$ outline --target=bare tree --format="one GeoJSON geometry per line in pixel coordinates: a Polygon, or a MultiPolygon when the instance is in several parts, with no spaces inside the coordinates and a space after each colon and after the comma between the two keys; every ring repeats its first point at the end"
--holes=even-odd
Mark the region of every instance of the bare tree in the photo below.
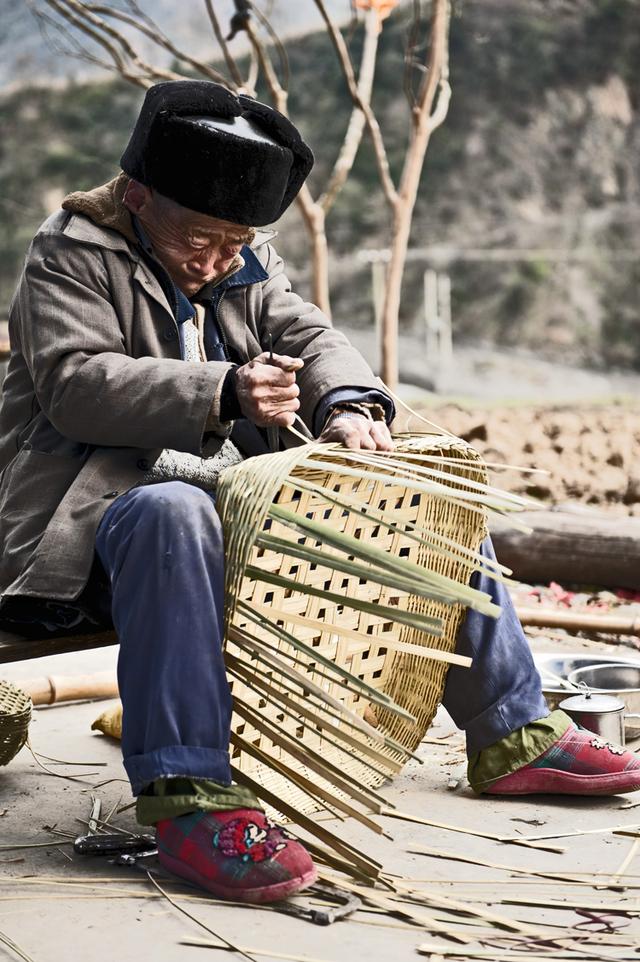
{"type": "MultiPolygon", "coordinates": [[[[108,2],[101,3],[90,0],[26,0],[43,28],[57,31],[67,42],[67,53],[116,72],[129,82],[145,88],[161,80],[180,79],[193,74],[222,83],[230,89],[254,95],[259,73],[263,77],[274,105],[288,116],[289,71],[286,51],[265,15],[250,0],[234,0],[235,12],[231,20],[229,33],[225,36],[212,0],[203,0],[208,21],[226,69],[219,69],[179,48],[141,8],[136,0],[126,0],[127,11],[108,2]],[[144,59],[130,37],[136,33],[173,57],[176,69],[170,70],[144,59]],[[246,33],[250,46],[249,66],[243,75],[238,58],[230,51],[229,42],[239,33],[246,33]]],[[[320,11],[342,64],[353,106],[342,144],[332,169],[316,199],[306,184],[296,199],[308,235],[311,251],[312,299],[330,316],[328,253],[326,219],[350,173],[366,126],[375,138],[381,139],[370,105],[381,24],[383,17],[376,5],[364,4],[364,38],[357,79],[344,39],[328,15],[321,0],[313,0],[320,11]]],[[[399,0],[386,0],[386,5],[392,9],[399,0]]],[[[363,9],[361,0],[355,4],[363,9]]]]}
{"type": "MultiPolygon", "coordinates": [[[[451,96],[449,80],[449,48],[450,0],[431,0],[430,32],[422,61],[417,58],[421,28],[421,0],[413,0],[413,19],[405,52],[404,90],[410,105],[410,133],[398,187],[394,183],[389,167],[383,137],[369,101],[360,105],[371,137],[383,192],[392,214],[389,263],[387,268],[381,318],[381,339],[382,378],[389,387],[395,388],[398,378],[398,330],[401,290],[412,220],[427,149],[432,133],[446,120],[451,96]],[[415,75],[420,77],[416,90],[415,75]]],[[[353,85],[353,69],[345,43],[325,12],[324,19],[339,56],[345,79],[351,90],[353,85]]],[[[387,16],[396,4],[391,0],[356,0],[358,6],[377,12],[381,18],[387,16]]],[[[316,0],[317,6],[323,11],[322,0],[316,0]]]]}

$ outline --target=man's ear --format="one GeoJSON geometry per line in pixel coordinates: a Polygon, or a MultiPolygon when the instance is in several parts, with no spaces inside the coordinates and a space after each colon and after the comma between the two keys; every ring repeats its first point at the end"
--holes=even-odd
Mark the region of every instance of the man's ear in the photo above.
{"type": "Polygon", "coordinates": [[[147,210],[151,203],[152,195],[150,188],[134,179],[131,179],[126,187],[123,199],[125,206],[133,213],[138,215],[147,210]]]}

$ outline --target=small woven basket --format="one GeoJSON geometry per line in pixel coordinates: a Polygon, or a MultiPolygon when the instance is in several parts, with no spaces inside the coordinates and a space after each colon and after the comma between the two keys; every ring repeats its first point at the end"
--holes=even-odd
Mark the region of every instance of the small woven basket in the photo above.
{"type": "Polygon", "coordinates": [[[7,681],[0,681],[0,765],[7,765],[17,754],[26,742],[32,713],[32,702],[30,697],[24,692],[7,681]]]}

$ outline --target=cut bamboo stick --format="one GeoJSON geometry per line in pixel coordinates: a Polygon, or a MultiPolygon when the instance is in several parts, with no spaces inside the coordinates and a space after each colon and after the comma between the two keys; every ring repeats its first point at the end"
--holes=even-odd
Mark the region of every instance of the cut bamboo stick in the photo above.
{"type": "Polygon", "coordinates": [[[570,632],[585,631],[618,635],[640,635],[640,618],[637,614],[621,615],[589,614],[581,612],[565,611],[543,608],[532,608],[516,606],[516,612],[521,623],[526,626],[557,628],[562,628],[570,632]]]}
{"type": "Polygon", "coordinates": [[[534,842],[529,839],[509,836],[499,835],[432,820],[391,809],[384,809],[379,813],[382,815],[441,829],[478,837],[507,844],[512,844],[530,848],[534,848],[558,854],[562,854],[567,850],[563,847],[546,845],[534,842]]]}
{"type": "MultiPolygon", "coordinates": [[[[372,636],[332,623],[318,621],[304,616],[299,616],[281,609],[276,610],[255,604],[254,609],[266,616],[292,624],[316,629],[325,633],[361,642],[370,647],[372,640],[372,636]]],[[[402,642],[394,638],[385,639],[385,647],[411,654],[465,667],[470,667],[473,660],[469,657],[425,646],[402,642]]]]}
{"type": "Polygon", "coordinates": [[[504,897],[498,900],[500,904],[523,905],[535,907],[564,910],[584,910],[592,912],[598,912],[634,915],[640,915],[640,903],[630,904],[617,900],[615,905],[604,902],[591,902],[587,900],[577,900],[569,899],[565,900],[543,899],[525,899],[504,897]]]}
{"type": "Polygon", "coordinates": [[[396,901],[372,889],[346,881],[324,871],[320,871],[320,877],[325,880],[357,895],[366,903],[385,909],[391,913],[405,916],[421,927],[433,933],[439,933],[458,942],[468,945],[475,941],[474,937],[459,932],[452,934],[449,926],[436,920],[433,916],[417,911],[412,907],[396,901]]]}
{"type": "Polygon", "coordinates": [[[16,681],[16,685],[30,696],[35,706],[46,705],[68,701],[114,698],[118,697],[118,686],[115,671],[106,671],[93,674],[87,674],[66,676],[58,675],[44,676],[16,681]]]}
{"type": "Polygon", "coordinates": [[[258,797],[263,799],[276,810],[299,825],[313,836],[321,840],[344,859],[346,863],[355,868],[365,877],[375,879],[380,875],[381,864],[363,854],[316,821],[308,817],[244,772],[231,765],[234,778],[240,784],[244,784],[254,791],[258,797]]]}
{"type": "Polygon", "coordinates": [[[456,853],[442,851],[419,845],[412,845],[407,851],[436,858],[471,864],[493,869],[497,869],[527,876],[535,876],[541,879],[559,882],[567,882],[581,884],[585,884],[585,880],[570,874],[558,874],[520,867],[456,853]]]}
{"type": "Polygon", "coordinates": [[[621,833],[627,831],[637,832],[640,828],[640,823],[629,823],[629,824],[573,831],[523,836],[523,840],[530,842],[535,841],[552,840],[562,838],[577,837],[585,835],[616,833],[621,833]]]}

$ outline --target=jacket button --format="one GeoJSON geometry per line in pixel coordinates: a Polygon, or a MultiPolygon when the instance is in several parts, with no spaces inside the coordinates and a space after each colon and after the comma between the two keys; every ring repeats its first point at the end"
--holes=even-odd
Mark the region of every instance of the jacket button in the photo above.
{"type": "Polygon", "coordinates": [[[103,499],[112,499],[117,497],[119,492],[117,491],[112,491],[103,495],[103,499]]]}
{"type": "Polygon", "coordinates": [[[177,331],[173,327],[169,327],[165,329],[165,330],[162,336],[164,341],[170,341],[174,339],[177,335],[177,331]]]}
{"type": "Polygon", "coordinates": [[[149,466],[149,461],[146,459],[139,459],[137,462],[137,466],[141,471],[145,471],[149,470],[150,464],[149,466]]]}

